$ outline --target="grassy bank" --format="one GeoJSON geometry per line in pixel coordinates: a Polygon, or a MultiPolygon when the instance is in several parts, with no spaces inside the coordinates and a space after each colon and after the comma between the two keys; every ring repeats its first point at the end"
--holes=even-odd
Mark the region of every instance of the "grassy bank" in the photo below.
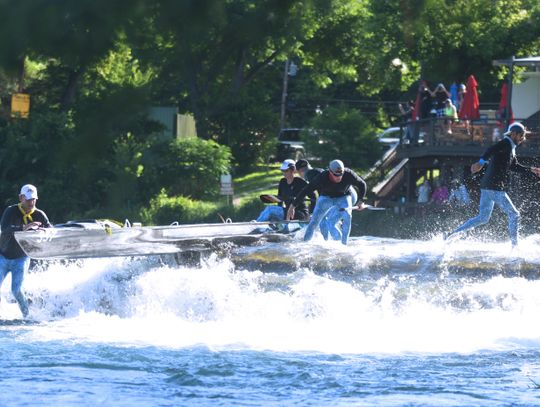
{"type": "Polygon", "coordinates": [[[260,166],[256,171],[233,180],[235,193],[234,198],[235,205],[241,205],[254,199],[259,199],[259,195],[264,194],[276,194],[278,183],[282,176],[281,172],[279,169],[279,164],[272,164],[265,166],[260,166]]]}

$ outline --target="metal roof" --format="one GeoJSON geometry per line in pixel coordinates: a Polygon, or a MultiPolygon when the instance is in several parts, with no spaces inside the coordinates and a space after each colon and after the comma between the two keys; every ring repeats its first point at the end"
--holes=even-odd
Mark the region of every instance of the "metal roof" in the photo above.
{"type": "Polygon", "coordinates": [[[540,66],[540,55],[535,57],[515,58],[513,57],[509,59],[494,60],[493,63],[494,66],[512,66],[510,65],[519,66],[540,66]]]}

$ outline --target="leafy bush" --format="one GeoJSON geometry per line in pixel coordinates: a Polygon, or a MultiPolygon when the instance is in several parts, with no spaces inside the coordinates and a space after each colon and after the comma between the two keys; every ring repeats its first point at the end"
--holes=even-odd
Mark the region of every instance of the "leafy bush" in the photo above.
{"type": "Polygon", "coordinates": [[[376,130],[368,119],[358,111],[344,106],[326,108],[321,115],[316,116],[310,123],[310,134],[301,134],[306,144],[306,149],[312,155],[320,159],[324,164],[334,159],[341,159],[349,167],[366,169],[370,167],[381,154],[381,148],[376,139],[376,130]]]}
{"type": "MultiPolygon", "coordinates": [[[[248,222],[257,218],[262,210],[264,209],[264,205],[257,196],[257,198],[254,197],[250,199],[244,200],[240,206],[228,206],[224,204],[218,207],[218,212],[224,219],[228,218],[235,222],[248,222]]],[[[216,212],[216,216],[219,217],[216,212]]]]}
{"type": "MultiPolygon", "coordinates": [[[[151,199],[149,207],[141,209],[139,216],[144,225],[168,225],[177,220],[180,224],[209,223],[213,223],[220,222],[221,218],[226,219],[228,218],[235,222],[246,222],[257,218],[264,206],[258,198],[254,198],[245,202],[240,206],[230,206],[223,202],[209,202],[193,200],[184,196],[170,197],[163,189],[159,194],[151,199]]],[[[133,221],[138,217],[132,217],[133,221]]]]}
{"type": "Polygon", "coordinates": [[[140,216],[144,225],[167,225],[177,221],[182,224],[198,223],[206,221],[214,223],[217,219],[218,205],[211,202],[196,201],[184,196],[170,197],[163,189],[159,194],[150,200],[150,206],[141,210],[140,216]]]}
{"type": "Polygon", "coordinates": [[[231,154],[230,149],[211,140],[204,140],[197,138],[186,138],[184,139],[175,139],[171,141],[158,143],[150,147],[143,155],[142,162],[144,169],[141,176],[141,182],[148,197],[155,195],[163,188],[171,196],[181,195],[195,199],[211,199],[218,196],[220,184],[220,176],[228,172],[230,167],[231,154]]]}

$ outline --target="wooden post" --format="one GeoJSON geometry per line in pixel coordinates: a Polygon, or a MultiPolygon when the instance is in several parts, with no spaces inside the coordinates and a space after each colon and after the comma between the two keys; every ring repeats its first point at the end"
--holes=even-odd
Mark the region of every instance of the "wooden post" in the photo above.
{"type": "Polygon", "coordinates": [[[289,67],[290,61],[287,59],[285,63],[285,66],[283,78],[282,94],[281,101],[280,126],[280,133],[283,128],[284,128],[285,124],[286,105],[288,86],[288,81],[289,67]]]}
{"type": "Polygon", "coordinates": [[[515,56],[512,56],[510,61],[510,65],[507,94],[507,106],[505,116],[506,114],[505,120],[506,128],[502,131],[506,131],[506,130],[510,124],[510,121],[512,116],[511,111],[512,111],[511,100],[513,85],[513,80],[514,62],[515,56]]]}

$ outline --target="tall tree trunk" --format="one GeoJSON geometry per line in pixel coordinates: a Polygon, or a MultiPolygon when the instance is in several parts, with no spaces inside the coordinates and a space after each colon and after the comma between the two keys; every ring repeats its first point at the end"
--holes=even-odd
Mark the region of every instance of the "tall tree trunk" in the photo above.
{"type": "Polygon", "coordinates": [[[18,92],[20,93],[24,91],[25,67],[25,56],[23,56],[20,62],[20,68],[18,86],[18,92]]]}
{"type": "Polygon", "coordinates": [[[203,114],[200,105],[200,92],[199,87],[197,81],[197,68],[198,66],[192,58],[190,58],[191,63],[189,63],[187,67],[189,82],[189,97],[192,110],[195,119],[197,136],[203,139],[208,139],[208,130],[205,124],[203,114]]]}
{"type": "Polygon", "coordinates": [[[60,105],[62,111],[66,111],[73,105],[78,87],[83,73],[83,67],[75,70],[71,70],[69,74],[67,85],[61,98],[60,105]]]}

